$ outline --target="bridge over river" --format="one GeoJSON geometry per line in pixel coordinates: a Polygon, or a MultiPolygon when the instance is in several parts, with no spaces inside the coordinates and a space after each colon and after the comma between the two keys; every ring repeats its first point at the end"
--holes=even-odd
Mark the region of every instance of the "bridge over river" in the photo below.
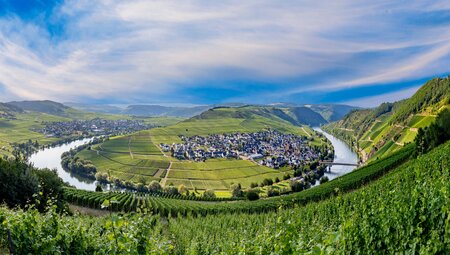
{"type": "Polygon", "coordinates": [[[325,164],[330,166],[334,165],[349,166],[356,166],[356,167],[360,166],[359,164],[355,163],[349,163],[341,162],[325,161],[319,161],[320,164],[325,164]]]}

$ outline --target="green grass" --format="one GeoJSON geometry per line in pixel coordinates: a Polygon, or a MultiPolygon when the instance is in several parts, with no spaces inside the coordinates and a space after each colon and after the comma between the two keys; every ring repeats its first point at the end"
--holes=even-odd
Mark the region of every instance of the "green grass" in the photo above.
{"type": "MultiPolygon", "coordinates": [[[[295,126],[290,123],[275,116],[262,116],[254,114],[246,115],[236,115],[237,108],[220,108],[206,114],[180,122],[170,126],[143,131],[130,135],[113,138],[93,148],[102,152],[98,154],[91,152],[89,156],[85,152],[77,154],[82,158],[90,159],[100,172],[117,172],[117,176],[121,176],[130,180],[130,176],[127,172],[134,174],[132,180],[141,172],[136,172],[134,167],[138,166],[156,169],[165,169],[172,160],[172,165],[167,177],[166,185],[172,183],[176,185],[184,184],[191,189],[218,189],[223,191],[228,190],[232,183],[240,183],[245,188],[250,186],[252,182],[260,183],[266,178],[274,179],[281,178],[287,173],[291,173],[291,170],[277,170],[261,166],[246,160],[211,159],[204,162],[197,162],[181,161],[171,157],[167,152],[165,158],[159,149],[159,143],[182,143],[180,136],[191,136],[196,135],[205,136],[216,134],[241,132],[245,133],[254,132],[270,129],[276,129],[281,132],[290,133],[302,136],[312,135],[314,139],[309,144],[319,146],[327,142],[315,136],[315,131],[306,126],[302,127],[295,126]],[[163,162],[156,166],[151,165],[153,160],[163,162]],[[108,159],[113,162],[107,163],[108,159]]],[[[246,107],[247,110],[254,110],[259,108],[246,107]]]]}
{"type": "Polygon", "coordinates": [[[434,123],[435,117],[433,116],[413,116],[416,117],[421,117],[420,120],[414,120],[414,123],[410,123],[411,127],[416,128],[421,128],[429,126],[433,121],[434,123]]]}
{"type": "MultiPolygon", "coordinates": [[[[125,208],[148,207],[143,213],[123,214],[101,217],[59,215],[52,210],[41,215],[32,209],[25,211],[0,208],[2,223],[0,230],[0,250],[7,250],[7,229],[11,234],[16,254],[50,254],[75,252],[82,254],[403,254],[446,254],[450,248],[450,230],[448,226],[450,215],[448,182],[450,177],[450,144],[448,143],[425,155],[393,169],[386,175],[367,185],[354,187],[353,192],[343,193],[345,180],[364,180],[364,176],[385,172],[382,160],[350,174],[351,178],[343,176],[337,180],[295,195],[304,196],[324,187],[334,194],[296,207],[299,201],[290,196],[286,200],[286,204],[276,204],[272,211],[258,205],[275,199],[268,199],[252,202],[241,201],[226,203],[188,201],[124,194],[113,194],[125,208]],[[146,214],[160,209],[162,215],[187,215],[179,218],[162,218],[146,214]],[[197,214],[190,213],[197,210],[197,214]]],[[[85,202],[98,201],[98,207],[103,200],[111,197],[109,193],[86,192],[95,196],[85,202]]]]}
{"type": "Polygon", "coordinates": [[[6,155],[10,155],[12,150],[11,145],[13,143],[21,143],[25,142],[29,140],[38,140],[40,144],[49,144],[58,140],[57,138],[48,138],[44,135],[36,131],[44,127],[43,122],[60,121],[68,121],[71,119],[40,113],[24,113],[22,114],[17,114],[14,120],[0,119],[0,153],[6,155]]]}

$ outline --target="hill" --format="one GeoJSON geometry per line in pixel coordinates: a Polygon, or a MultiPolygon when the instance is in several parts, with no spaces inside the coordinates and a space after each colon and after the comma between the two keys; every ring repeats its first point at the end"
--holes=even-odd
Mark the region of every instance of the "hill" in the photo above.
{"type": "Polygon", "coordinates": [[[175,107],[156,105],[130,105],[121,112],[124,114],[138,116],[166,116],[187,117],[191,117],[199,114],[208,109],[212,106],[206,106],[184,107],[175,107]]]}
{"type": "MultiPolygon", "coordinates": [[[[96,105],[77,103],[64,103],[66,105],[82,111],[101,113],[122,114],[145,117],[158,116],[170,116],[188,118],[201,114],[203,112],[213,108],[222,107],[241,107],[245,104],[237,103],[229,103],[186,107],[176,106],[148,105],[130,105],[125,108],[123,108],[111,105],[96,105]]],[[[291,103],[273,103],[275,104],[261,105],[257,105],[260,107],[287,109],[292,109],[292,112],[302,112],[302,118],[310,118],[310,121],[301,122],[302,124],[309,123],[314,126],[319,124],[323,124],[323,120],[315,114],[303,109],[308,108],[314,112],[320,114],[327,122],[339,120],[346,114],[352,110],[357,109],[356,107],[346,105],[332,104],[299,105],[291,103]]]]}
{"type": "Polygon", "coordinates": [[[333,104],[312,104],[310,105],[305,105],[305,107],[307,107],[316,112],[322,115],[323,118],[329,122],[331,122],[336,121],[341,119],[347,114],[353,110],[360,109],[357,107],[347,105],[333,104]]]}
{"type": "Polygon", "coordinates": [[[97,113],[116,114],[121,114],[123,110],[123,108],[111,105],[95,104],[89,104],[79,103],[67,102],[63,104],[65,105],[82,111],[97,113]]]}
{"type": "MultiPolygon", "coordinates": [[[[160,198],[129,196],[124,199],[117,193],[120,203],[138,206],[149,206],[153,209],[164,208],[165,214],[186,215],[178,218],[165,218],[149,215],[147,210],[131,214],[113,214],[109,217],[99,217],[58,215],[52,208],[48,213],[40,214],[34,209],[26,211],[0,208],[0,217],[3,221],[3,226],[0,230],[0,251],[7,251],[8,230],[17,254],[67,253],[130,254],[258,254],[314,254],[363,254],[370,253],[393,254],[400,253],[445,254],[450,248],[449,230],[446,221],[450,216],[448,187],[450,144],[446,143],[427,154],[397,167],[388,174],[360,189],[344,194],[331,187],[332,196],[324,200],[308,204],[300,198],[286,197],[286,205],[301,204],[293,208],[274,203],[274,210],[265,211],[266,200],[270,203],[272,199],[251,202],[247,201],[226,203],[208,202],[194,202],[171,199],[164,201],[160,198]],[[233,209],[224,214],[219,212],[228,206],[233,209]],[[190,214],[185,210],[198,210],[198,214],[190,214]],[[257,214],[247,214],[256,210],[257,214]]],[[[106,193],[93,193],[77,200],[89,202],[94,195],[99,203],[110,196],[106,193]]],[[[322,185],[308,190],[319,198],[322,185]]],[[[349,183],[344,176],[328,184],[349,183]]],[[[112,204],[107,201],[102,204],[108,208],[112,204]]]]}
{"type": "Polygon", "coordinates": [[[70,108],[69,107],[64,105],[63,104],[48,100],[45,100],[41,101],[14,101],[7,103],[9,104],[20,108],[27,111],[31,111],[45,113],[52,115],[60,116],[64,116],[66,112],[66,110],[70,108]]]}
{"type": "Polygon", "coordinates": [[[212,189],[229,196],[229,187],[234,183],[239,183],[246,188],[253,183],[260,183],[265,179],[281,179],[288,174],[292,175],[292,169],[288,167],[275,169],[260,165],[248,160],[226,159],[209,159],[204,162],[192,162],[171,157],[169,152],[161,151],[160,144],[182,143],[181,136],[190,137],[195,135],[206,136],[214,134],[234,133],[238,132],[249,133],[272,129],[285,133],[294,134],[308,138],[308,143],[314,146],[322,146],[327,143],[310,128],[302,123],[325,123],[326,121],[318,114],[305,107],[289,108],[281,108],[253,106],[244,106],[242,107],[219,107],[208,110],[199,115],[170,126],[142,131],[131,135],[116,137],[95,146],[90,150],[85,149],[77,153],[76,157],[85,162],[90,162],[97,167],[97,172],[106,173],[121,180],[138,184],[144,180],[148,183],[153,180],[160,181],[163,186],[170,184],[177,186],[182,184],[191,190],[203,190],[212,189]]]}
{"type": "Polygon", "coordinates": [[[258,117],[261,117],[278,121],[282,120],[291,124],[299,126],[302,125],[318,126],[327,122],[321,115],[306,107],[284,107],[262,106],[244,106],[240,107],[217,107],[209,110],[193,118],[194,119],[203,119],[226,118],[245,118],[250,119],[258,117]]]}
{"type": "Polygon", "coordinates": [[[450,104],[450,82],[449,77],[445,78],[436,78],[429,81],[420,88],[411,98],[393,103],[384,103],[377,107],[372,109],[367,109],[355,110],[346,115],[342,120],[329,124],[323,127],[326,130],[341,138],[354,147],[360,153],[361,157],[364,161],[385,156],[401,148],[414,140],[419,128],[429,126],[434,120],[438,112],[450,104]]]}

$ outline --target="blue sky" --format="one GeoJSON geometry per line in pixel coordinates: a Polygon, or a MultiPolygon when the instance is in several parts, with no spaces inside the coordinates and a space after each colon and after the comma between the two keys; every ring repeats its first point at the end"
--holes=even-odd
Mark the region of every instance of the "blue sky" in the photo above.
{"type": "Polygon", "coordinates": [[[66,102],[104,103],[108,104],[157,103],[207,104],[229,102],[258,103],[290,102],[295,103],[345,103],[370,107],[385,101],[394,101],[410,96],[428,79],[450,74],[450,1],[251,1],[202,1],[84,0],[0,0],[0,101],[24,99],[47,99],[66,102]]]}

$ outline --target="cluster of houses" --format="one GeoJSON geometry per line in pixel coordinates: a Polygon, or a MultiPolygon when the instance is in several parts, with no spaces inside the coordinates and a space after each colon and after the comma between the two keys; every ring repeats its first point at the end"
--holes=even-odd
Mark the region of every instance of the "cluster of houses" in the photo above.
{"type": "Polygon", "coordinates": [[[128,133],[148,129],[154,127],[154,126],[146,124],[141,120],[108,120],[98,118],[90,120],[79,120],[63,122],[46,122],[44,128],[37,131],[44,134],[48,137],[62,137],[74,135],[112,135],[128,133]]]}
{"type": "Polygon", "coordinates": [[[240,158],[254,161],[261,165],[273,168],[278,168],[287,165],[300,165],[307,161],[313,161],[320,158],[320,152],[315,152],[308,144],[306,139],[292,134],[284,134],[271,130],[252,133],[238,133],[230,134],[210,135],[205,137],[199,136],[186,137],[181,136],[183,143],[170,145],[161,143],[160,146],[163,151],[170,152],[172,156],[182,160],[204,161],[210,158],[240,158]]]}

